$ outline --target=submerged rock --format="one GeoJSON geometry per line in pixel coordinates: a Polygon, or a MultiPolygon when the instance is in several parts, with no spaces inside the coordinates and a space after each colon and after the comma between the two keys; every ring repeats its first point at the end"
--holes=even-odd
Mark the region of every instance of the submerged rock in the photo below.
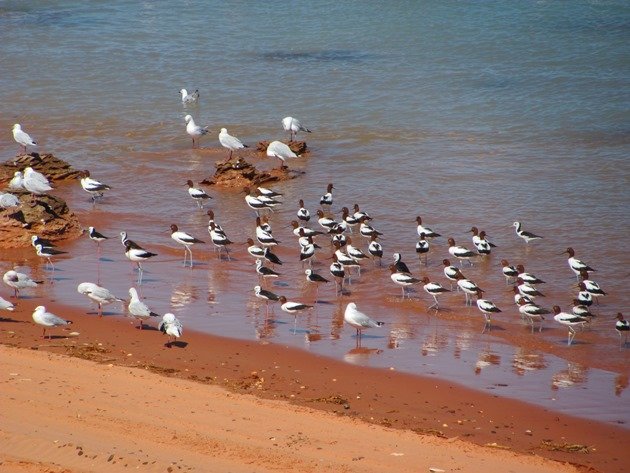
{"type": "Polygon", "coordinates": [[[241,189],[245,187],[258,186],[264,183],[274,182],[278,182],[292,179],[300,175],[304,174],[304,172],[290,169],[286,167],[279,169],[274,169],[267,171],[260,171],[254,166],[242,158],[228,162],[218,164],[215,174],[210,178],[204,179],[201,184],[241,189]]]}

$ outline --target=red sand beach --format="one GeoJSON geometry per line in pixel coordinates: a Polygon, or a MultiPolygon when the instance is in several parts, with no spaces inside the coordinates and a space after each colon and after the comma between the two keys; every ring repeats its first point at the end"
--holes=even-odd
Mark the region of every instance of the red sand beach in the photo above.
{"type": "Polygon", "coordinates": [[[35,301],[26,299],[1,322],[4,406],[0,471],[124,471],[129,467],[145,471],[232,471],[427,471],[431,467],[449,471],[579,471],[624,472],[630,457],[620,446],[628,440],[628,431],[614,426],[556,414],[521,402],[492,396],[449,383],[385,370],[353,366],[274,344],[233,340],[187,331],[178,346],[165,348],[165,336],[153,329],[138,330],[131,319],[87,315],[82,311],[52,303],[48,309],[75,321],[69,330],[53,329],[53,340],[41,340],[41,329],[30,320],[35,301]]]}

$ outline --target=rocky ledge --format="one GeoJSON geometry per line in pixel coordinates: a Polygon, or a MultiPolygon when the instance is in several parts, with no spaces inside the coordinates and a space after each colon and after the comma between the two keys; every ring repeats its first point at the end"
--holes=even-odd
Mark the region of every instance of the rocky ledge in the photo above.
{"type": "Polygon", "coordinates": [[[242,158],[239,158],[228,162],[217,164],[217,169],[215,173],[212,177],[205,179],[199,183],[206,185],[213,185],[228,188],[236,188],[241,189],[245,187],[254,187],[259,186],[265,183],[278,182],[289,180],[304,174],[304,172],[290,169],[286,167],[279,168],[266,171],[260,171],[250,163],[242,158]]]}
{"type": "Polygon", "coordinates": [[[64,200],[54,195],[33,195],[24,190],[8,190],[6,187],[16,171],[22,171],[29,166],[48,177],[50,181],[57,182],[75,179],[80,175],[81,171],[76,170],[66,162],[50,154],[44,155],[34,153],[18,155],[15,159],[0,164],[0,184],[1,192],[8,192],[19,198],[19,206],[5,209],[0,208],[0,248],[4,249],[11,248],[28,247],[31,243],[31,236],[36,235],[52,241],[74,239],[80,236],[83,231],[77,217],[69,208],[64,200]]]}
{"type": "Polygon", "coordinates": [[[4,189],[13,176],[16,171],[22,171],[27,167],[31,166],[34,170],[43,174],[52,182],[56,182],[75,179],[80,175],[81,171],[75,169],[68,163],[50,154],[29,153],[31,154],[22,154],[17,156],[13,159],[0,164],[0,183],[4,189]]]}

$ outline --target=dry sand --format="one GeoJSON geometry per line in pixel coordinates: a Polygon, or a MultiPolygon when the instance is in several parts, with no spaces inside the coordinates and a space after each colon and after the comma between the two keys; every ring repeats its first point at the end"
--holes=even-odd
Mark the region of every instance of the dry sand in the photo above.
{"type": "Polygon", "coordinates": [[[90,316],[74,309],[50,303],[49,310],[74,320],[72,328],[81,335],[68,337],[69,331],[55,330],[55,339],[43,341],[40,329],[29,319],[35,302],[21,299],[18,309],[0,321],[1,391],[3,395],[0,450],[0,472],[168,471],[256,472],[261,471],[406,471],[423,472],[432,467],[446,471],[524,472],[571,471],[622,472],[630,457],[620,446],[628,441],[628,430],[616,426],[563,416],[520,402],[491,396],[449,383],[382,370],[352,366],[282,346],[233,340],[187,332],[178,347],[164,348],[165,338],[156,330],[137,330],[130,319],[90,316]]]}

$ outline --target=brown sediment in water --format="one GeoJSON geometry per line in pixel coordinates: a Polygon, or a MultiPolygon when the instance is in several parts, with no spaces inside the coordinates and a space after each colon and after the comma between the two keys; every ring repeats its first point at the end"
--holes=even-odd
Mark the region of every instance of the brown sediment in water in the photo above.
{"type": "MultiPolygon", "coordinates": [[[[170,349],[165,347],[166,337],[156,330],[157,320],[148,321],[144,330],[138,330],[133,319],[111,316],[100,318],[75,308],[49,303],[47,309],[74,322],[70,330],[53,329],[53,340],[41,340],[41,328],[31,322],[31,313],[38,301],[21,298],[14,313],[4,313],[0,326],[2,344],[27,349],[70,355],[95,362],[102,366],[111,364],[137,368],[170,377],[227,388],[232,392],[283,401],[382,426],[405,430],[438,438],[435,449],[455,441],[468,443],[486,447],[482,452],[488,459],[507,451],[543,457],[578,466],[578,471],[624,472],[630,456],[622,447],[628,440],[628,431],[615,426],[564,415],[522,402],[483,393],[449,382],[405,374],[396,371],[355,366],[331,359],[319,357],[294,348],[258,341],[239,341],[189,331],[170,349]]],[[[55,371],[48,374],[57,381],[54,385],[73,403],[73,385],[63,381],[64,373],[55,371]]],[[[99,413],[80,408],[81,418],[100,417],[99,413]]],[[[129,400],[129,409],[144,404],[141,398],[129,400]]],[[[177,397],[164,399],[165,405],[182,402],[177,397]]],[[[191,421],[208,413],[189,412],[191,421]]],[[[486,471],[503,471],[500,462],[486,471]]],[[[109,387],[101,386],[106,398],[109,387]]],[[[287,434],[270,432],[269,437],[287,434]]],[[[542,471],[534,468],[513,471],[542,471]]],[[[280,471],[291,471],[286,465],[280,471]]],[[[28,399],[28,391],[23,391],[23,396],[28,399]]]]}

